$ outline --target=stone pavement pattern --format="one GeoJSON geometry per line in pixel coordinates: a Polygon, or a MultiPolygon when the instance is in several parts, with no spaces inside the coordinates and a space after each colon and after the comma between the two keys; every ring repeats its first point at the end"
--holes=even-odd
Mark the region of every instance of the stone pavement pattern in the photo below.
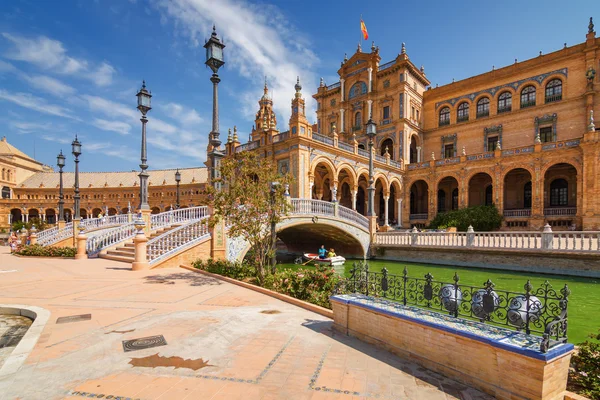
{"type": "Polygon", "coordinates": [[[133,272],[121,263],[98,259],[84,261],[16,258],[0,247],[0,269],[17,271],[3,274],[0,280],[0,304],[24,304],[42,307],[50,311],[51,316],[34,349],[18,372],[0,379],[0,399],[77,399],[94,397],[132,399],[313,399],[488,399],[487,395],[403,360],[389,353],[331,330],[332,321],[322,316],[241,287],[181,269],[133,272]],[[163,335],[167,345],[125,352],[121,341],[163,335]],[[91,319],[57,324],[57,318],[91,313],[91,319]]]}

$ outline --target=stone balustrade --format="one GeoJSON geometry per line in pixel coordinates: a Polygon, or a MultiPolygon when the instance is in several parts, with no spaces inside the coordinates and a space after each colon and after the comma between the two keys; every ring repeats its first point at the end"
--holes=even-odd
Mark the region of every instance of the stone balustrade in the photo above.
{"type": "Polygon", "coordinates": [[[369,223],[368,219],[359,213],[346,207],[342,206],[337,203],[319,200],[309,199],[291,199],[292,209],[291,214],[302,215],[311,215],[316,216],[321,215],[335,217],[344,220],[349,221],[366,229],[369,229],[369,223]]]}
{"type": "Polygon", "coordinates": [[[185,249],[210,236],[208,225],[208,216],[204,216],[202,219],[190,222],[186,224],[166,232],[152,239],[147,242],[147,258],[151,265],[155,264],[175,253],[185,249]]]}
{"type": "Polygon", "coordinates": [[[153,230],[174,224],[175,223],[201,219],[208,215],[208,206],[197,206],[199,207],[181,208],[183,209],[172,210],[158,214],[151,215],[151,229],[153,230]]]}

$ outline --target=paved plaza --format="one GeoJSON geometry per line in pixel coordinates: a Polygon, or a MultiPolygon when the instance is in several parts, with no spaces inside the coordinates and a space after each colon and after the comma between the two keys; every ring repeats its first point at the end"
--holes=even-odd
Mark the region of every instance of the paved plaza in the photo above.
{"type": "Polygon", "coordinates": [[[0,305],[17,304],[40,307],[50,311],[50,316],[34,348],[16,373],[0,376],[0,399],[79,399],[85,397],[135,399],[353,399],[373,398],[392,399],[485,399],[486,395],[331,329],[332,321],[322,316],[247,289],[182,269],[133,272],[124,264],[100,259],[82,261],[55,259],[18,258],[8,254],[6,248],[0,248],[0,305]]]}

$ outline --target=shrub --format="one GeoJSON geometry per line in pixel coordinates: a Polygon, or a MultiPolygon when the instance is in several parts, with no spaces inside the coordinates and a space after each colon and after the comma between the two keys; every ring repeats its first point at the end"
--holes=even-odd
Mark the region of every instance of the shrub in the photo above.
{"type": "Polygon", "coordinates": [[[45,247],[36,244],[23,247],[20,251],[16,252],[16,254],[24,256],[54,257],[75,257],[77,252],[76,248],[72,247],[45,247]]]}
{"type": "Polygon", "coordinates": [[[47,222],[37,217],[33,217],[29,221],[25,223],[21,221],[16,221],[12,223],[11,228],[12,231],[20,231],[24,226],[29,231],[34,225],[38,231],[38,232],[42,231],[51,227],[47,222]]]}
{"type": "Polygon", "coordinates": [[[257,274],[256,268],[244,262],[232,262],[224,260],[215,260],[211,258],[206,261],[198,260],[191,264],[193,267],[199,269],[209,272],[233,278],[238,280],[242,280],[248,278],[255,278],[257,274]]]}
{"type": "Polygon", "coordinates": [[[500,228],[503,219],[495,206],[472,206],[469,207],[437,214],[435,218],[431,222],[429,229],[441,229],[454,226],[460,231],[466,231],[470,224],[475,231],[491,231],[500,228]]]}
{"type": "Polygon", "coordinates": [[[569,372],[569,376],[568,389],[595,400],[600,400],[600,331],[596,334],[589,334],[590,339],[592,339],[579,344],[577,353],[572,356],[571,363],[571,368],[569,372]]]}

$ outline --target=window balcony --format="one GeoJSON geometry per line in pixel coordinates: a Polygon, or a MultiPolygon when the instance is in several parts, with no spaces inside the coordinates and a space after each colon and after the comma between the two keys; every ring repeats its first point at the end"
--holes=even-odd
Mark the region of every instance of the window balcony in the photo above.
{"type": "Polygon", "coordinates": [[[476,115],[476,118],[488,117],[489,115],[489,110],[485,110],[483,111],[478,111],[476,115]]]}
{"type": "Polygon", "coordinates": [[[446,120],[440,120],[439,122],[439,126],[446,126],[450,124],[450,120],[448,119],[446,120]]]}
{"type": "Polygon", "coordinates": [[[428,213],[411,213],[409,218],[411,219],[409,220],[427,220],[428,216],[428,213]]]}
{"type": "Polygon", "coordinates": [[[576,207],[551,207],[549,208],[545,208],[544,211],[544,215],[547,216],[572,216],[576,215],[577,209],[576,207]]]}
{"type": "Polygon", "coordinates": [[[363,129],[363,126],[361,125],[357,126],[352,127],[352,132],[354,132],[359,131],[363,129]]]}
{"type": "Polygon", "coordinates": [[[503,211],[504,218],[505,217],[511,218],[514,217],[529,217],[531,214],[531,210],[532,209],[529,208],[525,209],[508,209],[503,211]]]}
{"type": "Polygon", "coordinates": [[[534,100],[529,100],[531,101],[522,102],[520,107],[521,109],[531,107],[536,105],[536,101],[534,100]]]}
{"type": "Polygon", "coordinates": [[[556,102],[562,100],[562,93],[558,94],[557,94],[545,97],[545,103],[549,103],[556,102]]]}
{"type": "Polygon", "coordinates": [[[457,122],[464,122],[469,120],[469,116],[468,115],[464,115],[462,116],[458,116],[457,118],[457,122]]]}
{"type": "Polygon", "coordinates": [[[497,113],[499,114],[512,111],[512,107],[511,106],[508,106],[499,108],[498,109],[497,113]]]}
{"type": "Polygon", "coordinates": [[[386,125],[391,123],[392,121],[392,119],[390,118],[386,118],[388,119],[383,119],[380,121],[380,125],[386,125]]]}

